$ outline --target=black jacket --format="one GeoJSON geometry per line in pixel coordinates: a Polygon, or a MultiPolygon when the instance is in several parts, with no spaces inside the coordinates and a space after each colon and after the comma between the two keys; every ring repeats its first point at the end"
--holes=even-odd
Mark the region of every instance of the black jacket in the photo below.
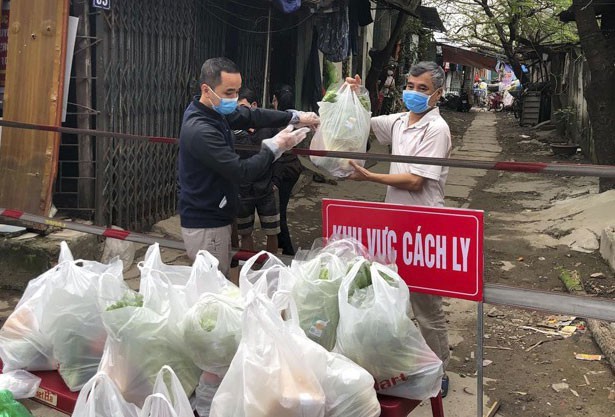
{"type": "Polygon", "coordinates": [[[180,190],[179,205],[181,226],[188,228],[212,228],[230,225],[237,213],[238,203],[238,186],[243,181],[252,181],[261,176],[270,168],[274,158],[273,154],[266,146],[258,153],[249,158],[240,160],[234,149],[234,137],[231,129],[242,129],[266,127],[280,127],[288,125],[293,113],[262,109],[250,109],[241,106],[232,114],[223,116],[201,103],[196,98],[185,111],[180,135],[179,154],[179,174],[180,190]]]}

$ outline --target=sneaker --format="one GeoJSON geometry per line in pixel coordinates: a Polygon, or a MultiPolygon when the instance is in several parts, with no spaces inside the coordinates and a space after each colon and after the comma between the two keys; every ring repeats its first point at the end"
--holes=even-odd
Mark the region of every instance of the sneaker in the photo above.
{"type": "Polygon", "coordinates": [[[446,397],[448,393],[449,383],[449,379],[448,375],[444,374],[442,378],[441,387],[441,397],[444,398],[446,397]]]}

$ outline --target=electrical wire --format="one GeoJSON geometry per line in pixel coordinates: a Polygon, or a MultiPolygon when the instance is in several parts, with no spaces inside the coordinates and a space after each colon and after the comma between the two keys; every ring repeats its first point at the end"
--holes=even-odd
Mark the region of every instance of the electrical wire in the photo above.
{"type": "Polygon", "coordinates": [[[246,29],[235,25],[229,22],[223,18],[210,11],[210,15],[221,22],[233,28],[243,32],[255,34],[279,33],[287,31],[295,28],[306,22],[308,20],[314,16],[311,14],[307,16],[307,17],[295,24],[291,26],[282,29],[267,31],[255,31],[246,29]]]}

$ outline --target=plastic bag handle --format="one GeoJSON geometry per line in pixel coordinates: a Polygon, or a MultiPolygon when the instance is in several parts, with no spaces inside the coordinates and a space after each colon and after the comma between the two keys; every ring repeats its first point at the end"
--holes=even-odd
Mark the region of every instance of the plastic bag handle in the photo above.
{"type": "Polygon", "coordinates": [[[75,405],[75,410],[79,410],[85,406],[86,413],[88,417],[96,417],[96,405],[94,399],[92,396],[99,383],[107,384],[112,382],[110,378],[106,373],[99,372],[86,383],[81,389],[75,405]]]}
{"type": "Polygon", "coordinates": [[[219,261],[212,255],[208,251],[204,250],[199,250],[195,258],[193,265],[197,265],[197,262],[201,262],[205,266],[211,269],[217,269],[219,265],[219,261]]]}
{"type": "Polygon", "coordinates": [[[376,296],[381,293],[394,293],[400,302],[406,301],[407,302],[409,298],[409,290],[406,283],[401,278],[398,273],[383,264],[377,263],[372,263],[370,269],[372,279],[372,283],[376,296]],[[396,281],[398,286],[394,287],[387,282],[381,275],[381,273],[385,273],[396,281]]]}
{"type": "Polygon", "coordinates": [[[281,265],[285,264],[278,258],[274,255],[266,251],[262,250],[247,260],[244,264],[242,271],[244,270],[248,271],[252,270],[252,267],[261,256],[266,255],[267,255],[269,259],[273,259],[274,260],[281,265]]]}
{"type": "Polygon", "coordinates": [[[154,399],[160,399],[167,407],[170,413],[171,417],[178,417],[178,416],[172,405],[168,399],[163,395],[159,393],[155,393],[148,396],[145,400],[140,416],[143,417],[159,417],[157,416],[151,416],[151,410],[154,399]]]}

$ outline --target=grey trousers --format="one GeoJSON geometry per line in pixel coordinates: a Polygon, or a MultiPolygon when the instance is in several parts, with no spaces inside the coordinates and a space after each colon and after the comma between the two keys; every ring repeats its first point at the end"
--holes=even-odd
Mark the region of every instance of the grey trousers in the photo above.
{"type": "Polygon", "coordinates": [[[438,296],[415,292],[411,292],[410,297],[410,301],[414,316],[418,323],[421,333],[429,346],[443,363],[444,370],[446,370],[450,357],[448,334],[446,326],[446,319],[442,304],[442,297],[438,296]]]}
{"type": "Polygon", "coordinates": [[[230,267],[231,259],[231,235],[232,225],[228,225],[223,227],[215,228],[197,229],[181,227],[183,240],[185,245],[188,256],[191,260],[194,260],[199,250],[206,250],[219,261],[219,269],[227,278],[230,267]]]}

